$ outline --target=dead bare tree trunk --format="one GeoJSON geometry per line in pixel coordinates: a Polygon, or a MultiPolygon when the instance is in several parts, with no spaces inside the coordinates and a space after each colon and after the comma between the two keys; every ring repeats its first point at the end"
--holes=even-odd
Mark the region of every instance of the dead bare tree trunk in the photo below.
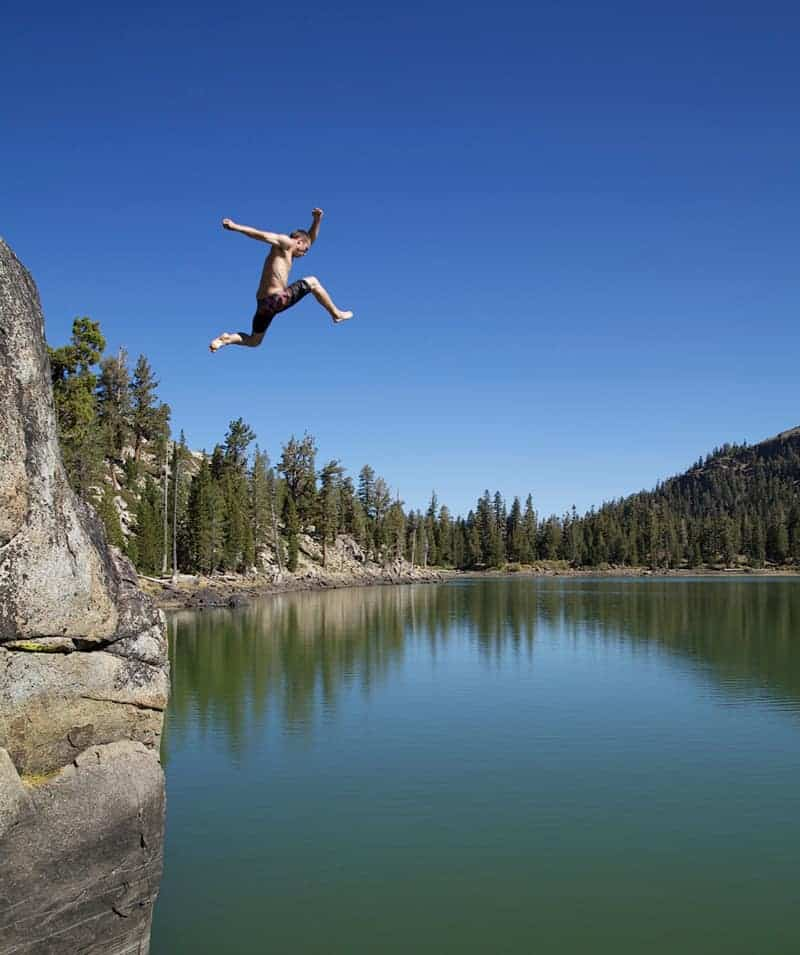
{"type": "Polygon", "coordinates": [[[270,495],[270,503],[272,524],[276,558],[277,560],[279,571],[282,575],[283,569],[281,555],[281,548],[275,511],[274,490],[274,486],[270,495]]]}
{"type": "Polygon", "coordinates": [[[172,577],[174,582],[177,578],[178,573],[177,556],[177,526],[178,492],[179,470],[180,462],[179,453],[176,446],[175,453],[175,472],[173,476],[173,525],[172,558],[172,577]]]}
{"type": "Polygon", "coordinates": [[[163,541],[162,576],[166,576],[168,563],[167,555],[168,553],[168,498],[169,476],[169,470],[168,443],[165,452],[165,460],[163,470],[163,541]]]}

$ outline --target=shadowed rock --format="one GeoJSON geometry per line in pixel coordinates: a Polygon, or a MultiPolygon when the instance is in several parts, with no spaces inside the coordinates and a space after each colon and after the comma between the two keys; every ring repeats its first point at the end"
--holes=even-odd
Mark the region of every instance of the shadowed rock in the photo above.
{"type": "Polygon", "coordinates": [[[70,489],[60,456],[41,309],[34,282],[7,245],[0,239],[0,535],[0,953],[147,953],[152,909],[160,881],[164,817],[164,785],[158,750],[169,684],[164,618],[139,591],[135,571],[121,555],[108,547],[98,517],[70,489]]]}

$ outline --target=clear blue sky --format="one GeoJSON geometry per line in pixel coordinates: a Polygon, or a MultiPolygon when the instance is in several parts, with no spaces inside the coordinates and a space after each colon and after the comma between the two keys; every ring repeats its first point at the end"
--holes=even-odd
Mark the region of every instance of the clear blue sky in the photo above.
{"type": "Polygon", "coordinates": [[[486,486],[511,496],[531,490],[540,512],[579,508],[653,484],[725,440],[756,440],[799,423],[798,228],[800,221],[800,12],[794,3],[406,3],[400,8],[354,3],[251,4],[234,1],[223,4],[17,4],[4,13],[0,57],[4,95],[0,230],[33,272],[41,291],[51,344],[66,342],[74,315],[99,319],[110,346],[148,355],[162,383],[160,393],[193,447],[211,447],[234,417],[244,416],[274,459],[290,434],[314,433],[322,461],[336,455],[353,473],[369,461],[412,506],[424,505],[432,487],[456,511],[465,512],[486,486]],[[222,216],[276,231],[308,225],[315,204],[326,210],[319,243],[295,271],[316,274],[357,319],[335,329],[312,298],[276,319],[261,349],[206,352],[207,341],[220,331],[249,327],[264,246],[219,228],[222,216]]]}

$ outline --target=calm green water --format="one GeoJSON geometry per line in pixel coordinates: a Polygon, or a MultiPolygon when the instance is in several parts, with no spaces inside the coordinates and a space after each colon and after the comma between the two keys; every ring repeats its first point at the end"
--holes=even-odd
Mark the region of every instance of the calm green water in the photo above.
{"type": "Polygon", "coordinates": [[[790,579],[666,580],[542,580],[509,578],[278,597],[244,610],[176,614],[170,621],[174,687],[163,746],[169,795],[165,871],[153,929],[153,953],[533,953],[634,955],[797,955],[800,942],[800,581],[790,579]]]}

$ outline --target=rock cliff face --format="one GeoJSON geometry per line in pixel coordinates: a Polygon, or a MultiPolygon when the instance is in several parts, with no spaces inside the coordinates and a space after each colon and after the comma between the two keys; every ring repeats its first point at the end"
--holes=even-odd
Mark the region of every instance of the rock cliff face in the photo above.
{"type": "Polygon", "coordinates": [[[163,617],[141,593],[131,564],[107,547],[99,520],[70,490],[60,457],[41,309],[34,282],[6,244],[0,239],[0,634],[0,953],[147,953],[152,910],[161,874],[164,816],[164,786],[158,751],[169,680],[163,617]]]}

